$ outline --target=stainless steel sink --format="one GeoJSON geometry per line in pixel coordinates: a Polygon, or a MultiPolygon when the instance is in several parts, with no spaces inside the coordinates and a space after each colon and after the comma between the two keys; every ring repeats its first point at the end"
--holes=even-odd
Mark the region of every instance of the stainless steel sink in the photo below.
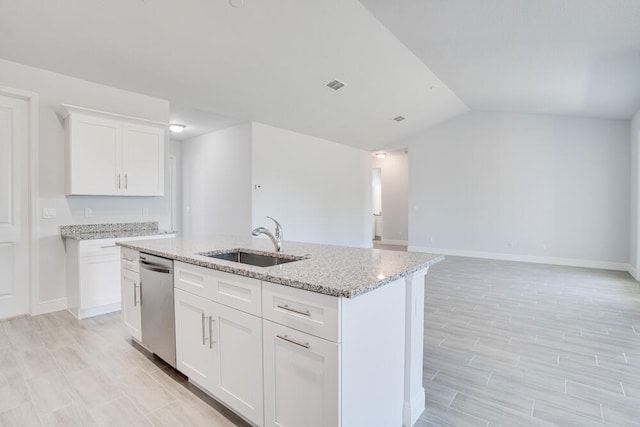
{"type": "Polygon", "coordinates": [[[301,260],[306,259],[305,257],[289,255],[273,255],[250,252],[242,250],[234,250],[227,252],[203,252],[196,254],[202,256],[224,260],[261,267],[266,267],[284,264],[301,260]]]}

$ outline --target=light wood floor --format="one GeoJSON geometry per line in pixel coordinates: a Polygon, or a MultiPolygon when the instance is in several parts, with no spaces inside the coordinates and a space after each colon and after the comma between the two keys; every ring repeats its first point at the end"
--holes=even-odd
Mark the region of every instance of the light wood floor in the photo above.
{"type": "Polygon", "coordinates": [[[445,261],[432,267],[427,275],[425,315],[424,380],[427,396],[427,407],[418,425],[484,426],[488,425],[525,426],[588,426],[593,425],[640,426],[640,285],[626,273],[510,262],[448,257],[445,261]]]}
{"type": "MultiPolygon", "coordinates": [[[[545,426],[640,425],[640,285],[625,273],[509,262],[449,257],[429,271],[426,282],[424,377],[428,405],[417,426],[545,426]]],[[[0,426],[88,426],[92,425],[221,426],[245,425],[241,420],[189,384],[163,362],[130,343],[120,326],[119,312],[78,322],[67,311],[0,322],[0,426]]]]}

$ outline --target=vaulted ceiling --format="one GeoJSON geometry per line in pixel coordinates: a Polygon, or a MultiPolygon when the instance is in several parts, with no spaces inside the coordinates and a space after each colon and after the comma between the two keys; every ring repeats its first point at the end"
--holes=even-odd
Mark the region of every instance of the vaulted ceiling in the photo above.
{"type": "Polygon", "coordinates": [[[368,150],[381,149],[435,124],[470,110],[513,111],[627,119],[640,107],[640,2],[636,0],[337,0],[56,0],[0,0],[0,58],[170,100],[175,114],[205,120],[208,112],[223,122],[252,120],[313,135],[368,150]],[[346,85],[336,92],[325,85],[335,79],[346,85]],[[399,115],[407,118],[399,122],[392,120],[399,115]]]}

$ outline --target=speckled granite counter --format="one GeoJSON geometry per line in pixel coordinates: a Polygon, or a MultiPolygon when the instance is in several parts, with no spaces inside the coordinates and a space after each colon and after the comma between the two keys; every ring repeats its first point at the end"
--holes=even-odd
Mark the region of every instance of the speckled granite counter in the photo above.
{"type": "Polygon", "coordinates": [[[63,238],[78,240],[88,240],[145,236],[162,235],[175,233],[173,231],[159,230],[157,222],[140,222],[138,223],[125,223],[93,224],[69,225],[60,226],[60,231],[63,238]]]}
{"type": "Polygon", "coordinates": [[[217,236],[208,238],[196,238],[190,239],[176,238],[148,241],[130,241],[118,243],[119,245],[155,255],[218,270],[324,294],[350,298],[370,291],[414,272],[425,269],[445,258],[440,255],[327,245],[292,242],[284,242],[282,256],[303,256],[309,259],[268,267],[259,267],[197,255],[200,252],[227,252],[234,249],[247,249],[254,252],[274,252],[272,243],[269,239],[229,236],[217,236]]]}

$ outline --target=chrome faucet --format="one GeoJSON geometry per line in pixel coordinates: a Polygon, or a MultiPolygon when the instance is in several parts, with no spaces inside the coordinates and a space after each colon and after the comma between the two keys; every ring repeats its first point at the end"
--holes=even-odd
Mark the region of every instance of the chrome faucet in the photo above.
{"type": "Polygon", "coordinates": [[[275,229],[275,237],[269,230],[264,227],[259,227],[252,230],[252,236],[258,236],[261,234],[265,234],[270,238],[274,245],[276,252],[282,252],[282,228],[279,222],[273,218],[269,216],[266,217],[270,219],[275,223],[276,228],[275,229]]]}

